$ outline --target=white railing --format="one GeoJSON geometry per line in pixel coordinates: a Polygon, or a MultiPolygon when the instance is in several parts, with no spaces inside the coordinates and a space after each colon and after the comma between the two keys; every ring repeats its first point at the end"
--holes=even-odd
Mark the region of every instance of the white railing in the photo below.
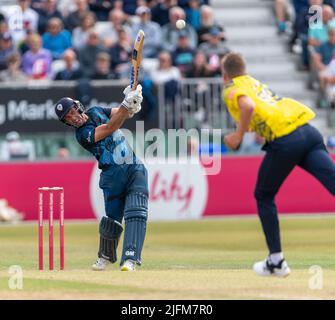
{"type": "Polygon", "coordinates": [[[224,131],[228,131],[234,128],[234,124],[227,110],[222,98],[222,92],[223,84],[221,78],[197,78],[193,79],[181,79],[177,94],[167,98],[168,93],[163,85],[158,86],[159,121],[159,125],[161,129],[180,128],[188,129],[195,128],[199,129],[204,128],[222,129],[224,131]]]}

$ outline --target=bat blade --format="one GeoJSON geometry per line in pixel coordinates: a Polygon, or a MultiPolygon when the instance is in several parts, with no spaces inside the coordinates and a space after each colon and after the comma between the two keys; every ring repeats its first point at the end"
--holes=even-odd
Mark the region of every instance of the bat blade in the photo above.
{"type": "Polygon", "coordinates": [[[138,84],[139,76],[139,70],[141,65],[142,57],[142,50],[143,50],[145,34],[144,34],[143,30],[139,30],[134,43],[134,46],[132,54],[132,69],[130,83],[133,90],[135,90],[138,84]]]}

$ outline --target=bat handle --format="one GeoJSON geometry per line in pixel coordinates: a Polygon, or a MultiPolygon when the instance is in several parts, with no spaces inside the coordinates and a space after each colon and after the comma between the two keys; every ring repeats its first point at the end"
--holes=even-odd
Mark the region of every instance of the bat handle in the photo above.
{"type": "Polygon", "coordinates": [[[136,90],[138,83],[138,78],[139,72],[138,68],[132,67],[131,75],[131,79],[130,83],[132,90],[136,90]]]}
{"type": "Polygon", "coordinates": [[[132,90],[136,90],[138,84],[137,77],[135,75],[135,71],[133,68],[131,78],[131,86],[132,90]]]}

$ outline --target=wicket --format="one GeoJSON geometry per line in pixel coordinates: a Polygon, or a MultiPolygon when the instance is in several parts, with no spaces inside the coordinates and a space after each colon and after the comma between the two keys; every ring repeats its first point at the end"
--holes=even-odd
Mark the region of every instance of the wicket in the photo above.
{"type": "Polygon", "coordinates": [[[45,192],[49,197],[49,270],[54,270],[54,232],[53,228],[54,222],[54,193],[59,195],[59,230],[60,258],[59,269],[64,271],[64,189],[61,187],[42,187],[38,189],[39,196],[38,199],[39,214],[38,215],[38,242],[39,270],[44,270],[44,263],[43,259],[44,255],[43,248],[43,223],[44,219],[43,208],[43,198],[45,192]]]}

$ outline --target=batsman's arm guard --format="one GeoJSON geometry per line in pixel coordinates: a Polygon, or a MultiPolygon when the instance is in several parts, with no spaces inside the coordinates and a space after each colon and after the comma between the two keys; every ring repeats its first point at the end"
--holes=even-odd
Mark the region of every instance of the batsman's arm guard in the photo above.
{"type": "Polygon", "coordinates": [[[100,222],[99,229],[100,236],[100,240],[98,256],[100,258],[108,259],[111,263],[115,263],[117,260],[117,248],[119,241],[121,235],[123,230],[121,223],[108,217],[103,217],[100,222]]]}

